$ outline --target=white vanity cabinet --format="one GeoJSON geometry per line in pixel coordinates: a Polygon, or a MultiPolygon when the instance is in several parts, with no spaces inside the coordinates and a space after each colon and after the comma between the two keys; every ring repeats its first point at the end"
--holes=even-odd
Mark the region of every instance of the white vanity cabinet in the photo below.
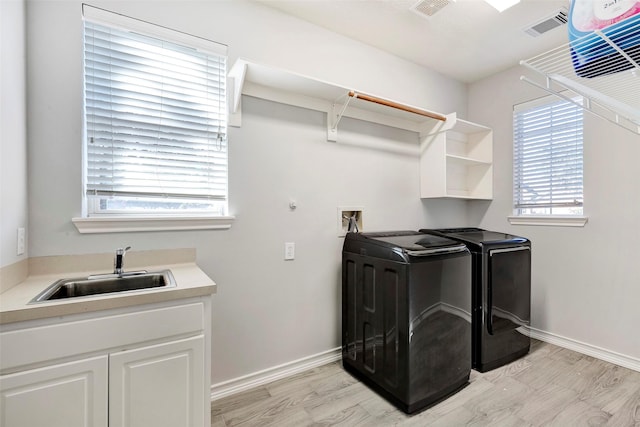
{"type": "Polygon", "coordinates": [[[0,409],[0,427],[71,427],[80,426],[103,427],[208,427],[210,423],[210,297],[199,297],[174,301],[44,319],[2,325],[0,332],[0,409]]]}

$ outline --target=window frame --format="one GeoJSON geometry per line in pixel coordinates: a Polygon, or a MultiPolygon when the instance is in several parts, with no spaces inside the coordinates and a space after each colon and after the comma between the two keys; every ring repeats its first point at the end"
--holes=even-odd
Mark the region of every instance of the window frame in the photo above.
{"type": "MultiPolygon", "coordinates": [[[[578,214],[523,214],[517,212],[516,201],[516,188],[515,169],[516,165],[515,158],[515,127],[512,132],[514,138],[512,147],[514,151],[512,177],[512,214],[507,217],[508,221],[513,225],[540,225],[551,226],[584,227],[589,218],[585,215],[585,205],[582,201],[582,213],[578,214]]],[[[547,96],[530,101],[514,105],[514,122],[516,112],[530,109],[559,102],[569,102],[575,104],[578,108],[582,108],[582,98],[579,96],[565,94],[566,98],[562,99],[553,95],[547,96]]],[[[582,176],[584,178],[584,166],[583,165],[582,176]]],[[[584,179],[583,180],[582,186],[584,194],[584,179]]],[[[582,141],[582,148],[584,145],[584,135],[582,141]]],[[[583,149],[582,157],[584,158],[584,148],[583,149]]]]}
{"type": "MultiPolygon", "coordinates": [[[[82,216],[71,219],[80,233],[95,233],[141,231],[181,230],[226,229],[231,226],[234,217],[228,214],[228,166],[226,171],[226,186],[224,204],[221,215],[213,211],[192,209],[155,211],[142,209],[129,211],[105,210],[100,209],[99,200],[109,196],[97,197],[90,196],[86,190],[87,158],[86,146],[87,134],[87,121],[83,118],[83,195],[82,216]]],[[[226,57],[227,47],[221,44],[174,30],[84,4],[82,4],[83,19],[118,29],[135,32],[186,46],[198,50],[202,50],[226,57]]],[[[228,96],[224,100],[223,108],[227,108],[228,96]]],[[[227,144],[226,163],[228,165],[228,148],[227,144]]],[[[225,128],[229,125],[227,116],[225,128]]],[[[84,70],[82,82],[84,89],[84,70]]],[[[222,71],[226,76],[226,70],[222,71]]]]}

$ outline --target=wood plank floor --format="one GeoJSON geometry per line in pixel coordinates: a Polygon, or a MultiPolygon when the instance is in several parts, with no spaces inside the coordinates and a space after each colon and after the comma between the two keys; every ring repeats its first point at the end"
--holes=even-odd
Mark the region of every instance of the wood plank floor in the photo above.
{"type": "Polygon", "coordinates": [[[333,363],[242,393],[212,402],[212,427],[251,426],[468,426],[608,426],[615,427],[640,426],[640,373],[552,345],[533,340],[531,352],[523,358],[508,365],[483,374],[472,371],[470,385],[446,400],[416,415],[409,416],[400,411],[343,370],[340,362],[333,363]]]}

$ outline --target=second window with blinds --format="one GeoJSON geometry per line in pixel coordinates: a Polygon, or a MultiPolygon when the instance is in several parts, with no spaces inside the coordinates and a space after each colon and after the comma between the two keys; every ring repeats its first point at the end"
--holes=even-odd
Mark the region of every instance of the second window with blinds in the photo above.
{"type": "Polygon", "coordinates": [[[548,97],[514,107],[514,173],[513,180],[514,216],[583,216],[583,111],[580,105],[554,97],[548,97]]]}
{"type": "Polygon", "coordinates": [[[227,214],[227,123],[226,100],[226,47],[213,42],[84,5],[85,169],[84,183],[86,202],[86,215],[207,215],[222,216],[227,214]]]}

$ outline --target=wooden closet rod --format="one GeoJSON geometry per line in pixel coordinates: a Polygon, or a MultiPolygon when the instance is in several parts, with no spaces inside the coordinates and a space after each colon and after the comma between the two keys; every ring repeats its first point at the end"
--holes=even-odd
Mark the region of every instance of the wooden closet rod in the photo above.
{"type": "Polygon", "coordinates": [[[391,101],[376,97],[360,93],[354,91],[350,91],[348,96],[352,97],[375,103],[404,111],[416,114],[434,119],[442,121],[446,121],[446,117],[442,115],[428,111],[408,106],[391,101]]]}

